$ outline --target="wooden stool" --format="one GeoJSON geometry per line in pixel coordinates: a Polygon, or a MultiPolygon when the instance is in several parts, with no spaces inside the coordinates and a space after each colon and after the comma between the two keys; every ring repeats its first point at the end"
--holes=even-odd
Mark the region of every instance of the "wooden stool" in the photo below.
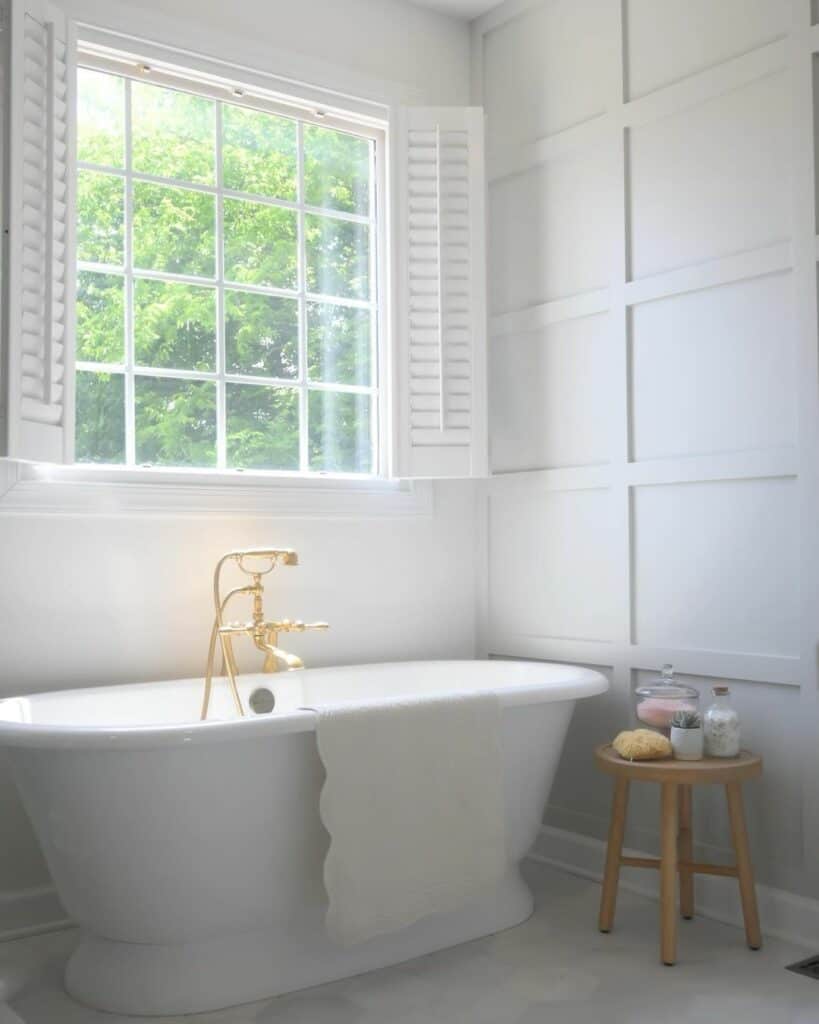
{"type": "Polygon", "coordinates": [[[680,877],[680,909],[683,917],[690,920],[694,912],[693,876],[698,873],[734,877],[738,879],[748,947],[760,949],[761,938],[754,882],[743,807],[741,783],[761,775],[762,759],[743,750],[737,758],[706,758],[700,761],[665,760],[634,762],[622,759],[609,744],[596,748],[595,758],[599,768],[615,778],[615,783],[598,927],[603,932],[610,932],[614,919],[620,866],[660,869],[661,962],[672,966],[676,958],[677,923],[676,918],[676,875],[680,877]],[[692,786],[701,784],[725,784],[736,865],[726,866],[693,862],[692,815],[692,786]],[[657,782],[661,787],[661,858],[623,857],[622,852],[630,781],[657,782]]]}

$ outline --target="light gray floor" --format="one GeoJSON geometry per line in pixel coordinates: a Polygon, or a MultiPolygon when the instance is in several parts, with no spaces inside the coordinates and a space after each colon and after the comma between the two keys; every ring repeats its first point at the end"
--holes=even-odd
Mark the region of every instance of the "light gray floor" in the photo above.
{"type": "MultiPolygon", "coordinates": [[[[212,1014],[162,1019],[162,1024],[476,1024],[744,1024],[819,1024],[819,983],[785,971],[783,966],[807,955],[807,950],[769,939],[761,952],[749,952],[738,929],[702,919],[680,923],[679,963],[673,968],[661,966],[657,958],[657,903],[626,892],[620,894],[616,930],[606,937],[596,931],[599,885],[531,862],[526,871],[537,898],[537,911],[528,922],[510,931],[397,966],[269,1001],[212,1014]]],[[[27,986],[11,1005],[25,1024],[137,1024],[139,1019],[102,1014],[78,1006],[61,991],[61,966],[77,938],[73,930],[0,944],[0,975],[16,967],[30,977],[27,986]]]]}

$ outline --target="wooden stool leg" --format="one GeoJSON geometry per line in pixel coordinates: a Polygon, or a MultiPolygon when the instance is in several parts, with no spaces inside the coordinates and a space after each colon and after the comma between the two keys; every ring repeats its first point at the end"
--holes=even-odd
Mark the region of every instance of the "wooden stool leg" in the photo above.
{"type": "Polygon", "coordinates": [[[616,903],[620,865],[626,820],[629,788],[628,779],[618,777],[615,781],[608,839],[607,850],[599,917],[599,929],[603,932],[609,932],[613,925],[616,903]]]}
{"type": "Polygon", "coordinates": [[[762,944],[752,865],[749,848],[740,783],[727,783],[726,791],[733,843],[734,848],[747,942],[750,948],[759,949],[762,944]]]}
{"type": "MultiPolygon", "coordinates": [[[[679,862],[691,863],[693,859],[692,806],[692,785],[680,785],[679,790],[679,813],[678,858],[679,862]]],[[[680,886],[680,908],[682,916],[686,919],[691,919],[694,914],[694,875],[690,870],[679,868],[680,886]]]]}
{"type": "Polygon", "coordinates": [[[661,960],[665,965],[673,965],[676,958],[677,910],[676,905],[678,819],[678,787],[676,783],[661,783],[661,853],[660,876],[661,960]]]}

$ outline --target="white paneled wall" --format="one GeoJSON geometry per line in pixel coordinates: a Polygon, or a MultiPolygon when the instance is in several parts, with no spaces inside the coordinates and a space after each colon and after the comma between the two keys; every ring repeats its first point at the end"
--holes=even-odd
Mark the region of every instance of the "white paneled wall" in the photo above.
{"type": "Polygon", "coordinates": [[[608,431],[611,370],[610,349],[607,339],[607,318],[603,315],[592,315],[583,318],[561,321],[534,331],[496,338],[491,348],[490,374],[492,381],[490,392],[490,413],[494,467],[497,472],[603,464],[608,460],[608,431]]]}
{"type": "Polygon", "coordinates": [[[493,604],[494,627],[500,635],[553,636],[569,641],[610,642],[616,633],[614,579],[615,565],[611,556],[611,494],[604,489],[552,491],[537,501],[499,493],[489,500],[491,584],[503,598],[493,604]]]}
{"type": "Polygon", "coordinates": [[[635,644],[728,653],[739,652],[796,657],[799,652],[799,539],[795,480],[782,477],[695,482],[634,487],[632,524],[633,582],[633,640],[635,644]]]}
{"type": "MultiPolygon", "coordinates": [[[[767,759],[766,781],[750,800],[762,878],[819,896],[816,661],[819,613],[817,398],[816,231],[812,59],[819,46],[815,1],[792,0],[509,0],[473,25],[473,99],[486,107],[490,178],[490,421],[492,470],[486,503],[489,555],[484,607],[487,653],[594,664],[610,672],[613,694],[579,709],[546,820],[595,835],[605,834],[609,788],[590,768],[590,747],[629,723],[632,688],[669,660],[707,696],[715,680],[733,682],[749,740],[767,759]],[[777,858],[772,849],[782,836],[790,849],[777,858]]],[[[726,845],[723,810],[705,800],[697,827],[703,847],[726,845]]],[[[647,833],[654,817],[638,805],[635,823],[647,833]]]]}
{"type": "Polygon", "coordinates": [[[575,153],[535,167],[523,173],[494,182],[490,187],[489,295],[493,311],[503,313],[599,288],[607,283],[607,237],[599,228],[609,217],[606,199],[606,164],[575,153]]]}
{"type": "Polygon", "coordinates": [[[605,92],[599,76],[581,73],[583,67],[597,67],[606,60],[606,49],[610,42],[606,21],[607,0],[589,0],[588,3],[535,5],[521,16],[504,22],[485,36],[483,56],[487,86],[484,98],[486,113],[496,146],[515,145],[561,131],[605,112],[605,92]],[[567,48],[563,43],[568,37],[575,41],[573,47],[567,48]]]}
{"type": "Polygon", "coordinates": [[[630,335],[631,451],[634,461],[790,447],[797,444],[797,411],[794,399],[797,382],[797,356],[792,275],[784,272],[641,303],[632,309],[630,335]]]}
{"type": "Polygon", "coordinates": [[[785,36],[790,28],[789,0],[688,0],[627,0],[625,35],[627,57],[625,91],[628,98],[633,100],[699,72],[703,72],[785,36]]]}
{"type": "Polygon", "coordinates": [[[634,125],[628,129],[630,261],[633,279],[744,252],[790,238],[790,194],[787,186],[790,162],[788,82],[782,71],[656,119],[634,125]]]}

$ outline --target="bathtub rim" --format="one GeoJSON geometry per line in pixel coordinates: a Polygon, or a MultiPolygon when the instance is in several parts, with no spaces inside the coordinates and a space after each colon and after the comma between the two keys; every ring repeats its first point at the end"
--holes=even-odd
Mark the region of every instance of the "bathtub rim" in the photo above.
{"type": "MultiPolygon", "coordinates": [[[[70,749],[144,750],[235,742],[268,736],[315,732],[318,711],[305,708],[294,711],[236,719],[159,724],[111,725],[34,724],[0,719],[0,748],[65,750],[70,749]]],[[[609,690],[610,684],[603,672],[577,665],[514,658],[513,664],[535,667],[564,668],[571,677],[565,680],[481,688],[468,692],[497,694],[502,708],[571,701],[602,694],[609,690]]],[[[309,673],[331,674],[359,669],[387,669],[414,664],[425,667],[455,665],[486,664],[486,659],[437,659],[433,660],[379,662],[305,669],[309,673]]],[[[65,698],[74,693],[114,691],[121,686],[156,687],[176,683],[202,684],[202,678],[187,678],[95,687],[77,687],[11,696],[0,700],[0,708],[7,701],[59,695],[65,698]]],[[[398,694],[379,703],[387,704],[412,698],[405,694],[398,694]]],[[[431,695],[431,700],[444,699],[454,694],[445,691],[431,695]]],[[[271,678],[252,673],[242,678],[271,678]]]]}

